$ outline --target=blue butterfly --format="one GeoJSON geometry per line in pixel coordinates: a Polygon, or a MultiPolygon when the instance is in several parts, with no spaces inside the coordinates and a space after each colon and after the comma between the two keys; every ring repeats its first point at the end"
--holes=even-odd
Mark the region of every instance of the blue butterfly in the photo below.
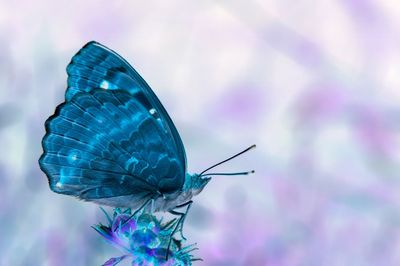
{"type": "Polygon", "coordinates": [[[45,122],[46,134],[42,141],[44,153],[39,160],[40,167],[47,176],[51,190],[58,193],[74,196],[80,199],[114,207],[127,207],[139,210],[151,203],[152,211],[168,211],[184,218],[190,206],[192,197],[202,191],[213,175],[230,175],[247,174],[251,172],[231,173],[206,173],[210,169],[247,151],[255,145],[197,174],[187,174],[185,149],[177,130],[165,109],[144,79],[117,53],[93,40],[87,44],[74,56],[67,67],[68,85],[65,96],[65,102],[57,107],[55,113],[45,122]],[[188,206],[185,213],[174,211],[177,207],[188,206]]]}

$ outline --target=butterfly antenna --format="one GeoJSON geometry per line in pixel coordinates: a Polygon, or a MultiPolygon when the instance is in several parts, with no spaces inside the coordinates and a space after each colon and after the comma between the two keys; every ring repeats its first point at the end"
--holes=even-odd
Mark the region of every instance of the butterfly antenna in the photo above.
{"type": "Polygon", "coordinates": [[[224,175],[228,176],[241,175],[246,175],[255,173],[255,171],[253,170],[245,172],[226,173],[207,173],[201,176],[207,176],[224,175]]]}
{"type": "Polygon", "coordinates": [[[238,153],[230,157],[229,158],[222,161],[208,168],[200,173],[199,176],[203,176],[203,174],[217,166],[218,166],[239,156],[244,153],[256,147],[256,146],[254,143],[253,145],[238,153]]]}

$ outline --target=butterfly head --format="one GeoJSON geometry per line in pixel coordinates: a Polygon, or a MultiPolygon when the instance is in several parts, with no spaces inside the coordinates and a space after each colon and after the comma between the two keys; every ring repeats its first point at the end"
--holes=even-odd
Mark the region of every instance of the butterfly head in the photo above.
{"type": "Polygon", "coordinates": [[[192,194],[192,195],[196,195],[200,193],[211,179],[211,177],[208,177],[202,176],[198,174],[192,174],[192,175],[187,173],[186,176],[184,186],[184,190],[187,191],[191,190],[192,194]]]}
{"type": "Polygon", "coordinates": [[[208,173],[208,171],[219,165],[220,165],[246,152],[256,147],[256,145],[252,145],[246,149],[232,156],[227,159],[212,166],[203,171],[199,174],[186,174],[184,186],[184,191],[189,192],[191,192],[191,195],[196,195],[200,193],[211,179],[211,177],[209,176],[226,175],[247,175],[255,172],[253,171],[255,170],[243,172],[227,173],[208,173]]]}

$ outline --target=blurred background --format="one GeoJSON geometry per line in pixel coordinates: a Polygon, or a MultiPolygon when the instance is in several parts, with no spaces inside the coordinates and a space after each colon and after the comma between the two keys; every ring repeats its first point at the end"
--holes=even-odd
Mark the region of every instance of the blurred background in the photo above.
{"type": "Polygon", "coordinates": [[[400,18],[400,5],[394,0],[289,1],[285,0],[215,1],[151,0],[147,1],[95,0],[83,1],[18,0],[0,2],[0,265],[100,265],[110,257],[123,254],[104,241],[90,226],[105,220],[98,206],[51,192],[37,162],[42,150],[40,142],[44,134],[44,122],[63,100],[67,79],[65,68],[74,54],[88,41],[95,40],[117,51],[133,65],[155,91],[173,119],[185,144],[190,172],[198,172],[254,143],[258,148],[220,167],[218,171],[239,171],[255,169],[257,173],[249,176],[215,177],[195,200],[184,228],[189,243],[197,242],[199,249],[195,254],[205,260],[194,265],[231,266],[248,265],[400,265],[400,18]]]}

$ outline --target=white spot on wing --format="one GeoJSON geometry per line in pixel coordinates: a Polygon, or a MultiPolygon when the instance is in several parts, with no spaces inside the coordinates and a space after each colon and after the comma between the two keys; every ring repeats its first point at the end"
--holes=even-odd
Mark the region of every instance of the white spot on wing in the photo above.
{"type": "Polygon", "coordinates": [[[79,159],[80,153],[78,150],[72,150],[70,154],[69,154],[67,158],[69,163],[71,164],[75,164],[78,159],[79,159]]]}
{"type": "Polygon", "coordinates": [[[110,83],[108,81],[104,80],[103,80],[100,85],[100,88],[105,89],[109,89],[110,85],[110,83]]]}

